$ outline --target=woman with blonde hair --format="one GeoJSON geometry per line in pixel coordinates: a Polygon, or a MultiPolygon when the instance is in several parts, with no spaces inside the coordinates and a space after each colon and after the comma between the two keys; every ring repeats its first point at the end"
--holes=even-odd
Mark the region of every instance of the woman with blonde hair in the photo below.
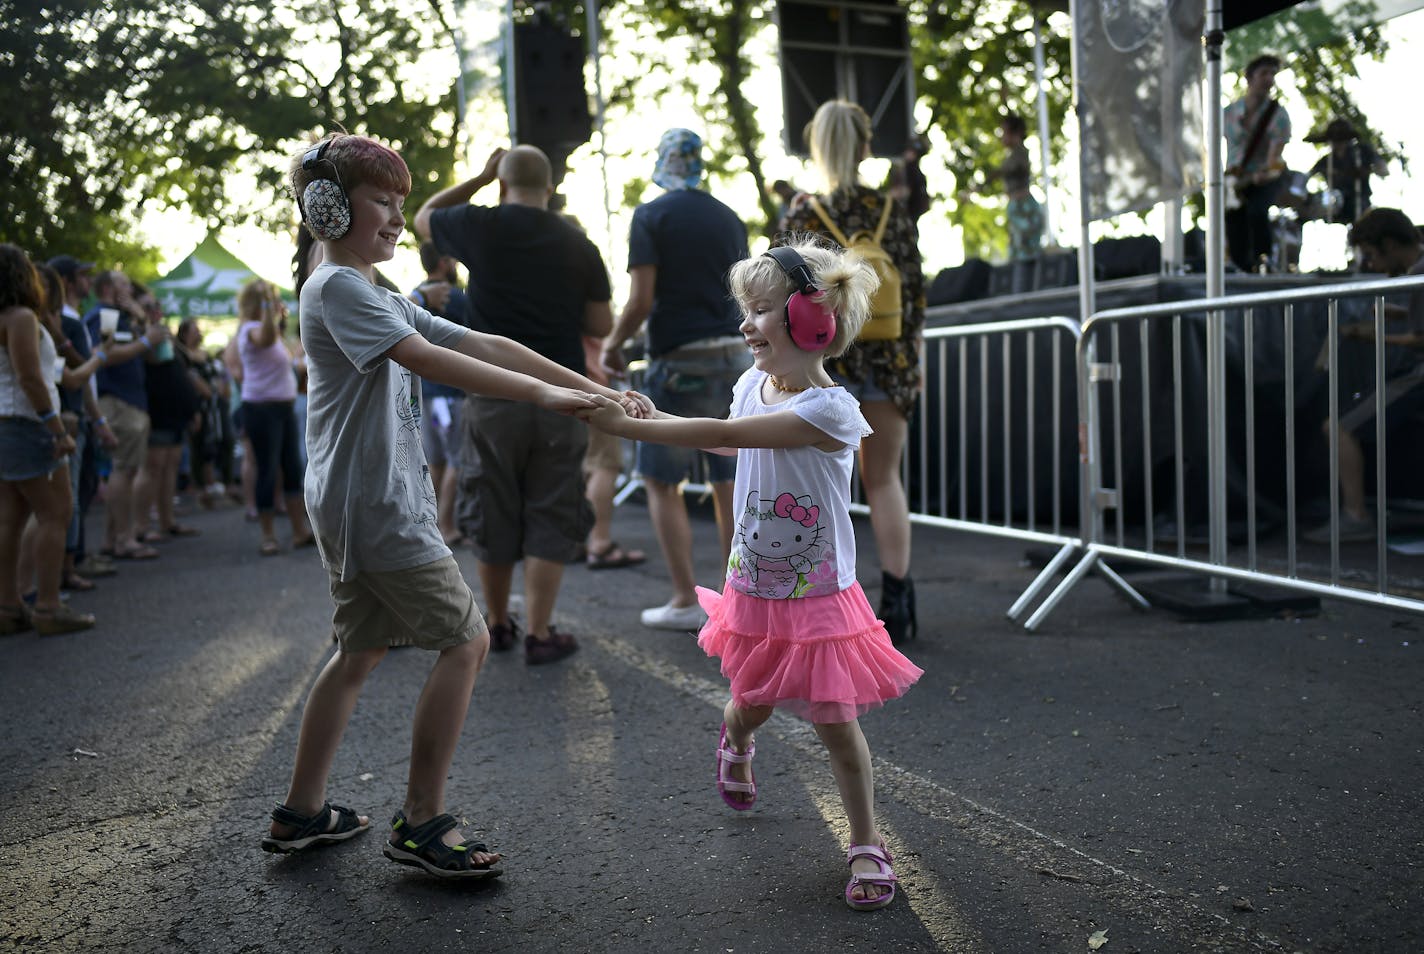
{"type": "Polygon", "coordinates": [[[315,542],[306,520],[303,493],[304,467],[298,443],[298,428],[295,409],[297,384],[292,355],[282,338],[279,327],[288,314],[276,288],[264,279],[253,279],[240,290],[238,297],[240,324],[237,335],[237,348],[241,363],[242,424],[256,464],[255,499],[262,536],[260,553],[266,557],[281,552],[274,530],[274,510],[279,474],[295,549],[315,542]]]}
{"type": "Polygon", "coordinates": [[[908,421],[921,387],[920,353],[924,320],[924,288],[916,228],[908,211],[884,194],[861,183],[859,164],[870,155],[872,128],[868,114],[854,102],[835,100],[822,104],[806,129],[813,164],[824,180],[826,191],[816,197],[798,196],[783,225],[788,232],[812,232],[834,241],[836,232],[848,237],[859,231],[875,232],[885,222],[880,244],[898,270],[901,283],[901,326],[898,338],[856,341],[843,356],[826,362],[834,378],[856,396],[873,433],[861,442],[858,462],[882,571],[881,595],[878,613],[896,644],[915,637],[917,628],[914,588],[909,574],[911,534],[906,494],[899,472],[908,432],[908,421]],[[888,218],[884,217],[886,203],[891,203],[888,218]]]}

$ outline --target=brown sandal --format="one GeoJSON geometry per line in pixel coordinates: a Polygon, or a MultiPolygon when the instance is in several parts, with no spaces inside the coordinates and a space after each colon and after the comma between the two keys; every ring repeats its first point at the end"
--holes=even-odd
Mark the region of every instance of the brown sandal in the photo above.
{"type": "Polygon", "coordinates": [[[0,635],[13,635],[28,631],[31,627],[31,617],[28,609],[24,606],[16,607],[0,607],[0,635]]]}
{"type": "Polygon", "coordinates": [[[80,613],[61,603],[57,608],[49,609],[35,608],[31,610],[31,619],[34,629],[41,635],[60,635],[90,629],[97,623],[93,614],[80,613]]]}
{"type": "Polygon", "coordinates": [[[589,570],[598,570],[620,568],[638,565],[646,561],[646,554],[640,550],[625,550],[615,541],[610,541],[608,545],[600,551],[587,550],[586,563],[589,570]]]}

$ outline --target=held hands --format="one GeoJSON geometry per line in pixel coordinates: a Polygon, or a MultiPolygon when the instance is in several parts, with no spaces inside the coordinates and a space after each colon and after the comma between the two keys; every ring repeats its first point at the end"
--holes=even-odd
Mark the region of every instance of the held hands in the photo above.
{"type": "Polygon", "coordinates": [[[165,323],[157,321],[150,324],[144,333],[143,337],[148,340],[149,344],[155,346],[166,340],[171,336],[165,323]]]}
{"type": "Polygon", "coordinates": [[[636,419],[652,419],[656,412],[656,407],[650,398],[639,392],[632,390],[624,390],[618,402],[628,417],[636,419]]]}
{"type": "Polygon", "coordinates": [[[621,427],[631,416],[623,402],[615,401],[600,395],[595,395],[596,407],[579,411],[577,416],[591,426],[615,435],[619,434],[621,427]]]}
{"type": "Polygon", "coordinates": [[[535,402],[539,407],[563,414],[579,414],[597,407],[597,402],[606,399],[578,390],[551,385],[545,385],[539,393],[535,402]]]}

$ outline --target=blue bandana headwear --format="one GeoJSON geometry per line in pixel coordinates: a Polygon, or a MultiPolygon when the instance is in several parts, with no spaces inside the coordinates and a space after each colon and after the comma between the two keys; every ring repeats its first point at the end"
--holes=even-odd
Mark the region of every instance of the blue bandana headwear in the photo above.
{"type": "Polygon", "coordinates": [[[695,189],[701,182],[703,174],[703,165],[701,156],[702,140],[696,133],[684,128],[673,128],[664,133],[658,146],[658,156],[652,180],[667,191],[695,189]]]}

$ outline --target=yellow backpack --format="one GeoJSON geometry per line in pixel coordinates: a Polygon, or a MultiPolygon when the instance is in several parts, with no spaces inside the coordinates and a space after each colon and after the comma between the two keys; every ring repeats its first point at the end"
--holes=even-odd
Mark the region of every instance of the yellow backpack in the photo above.
{"type": "Polygon", "coordinates": [[[871,315],[856,340],[898,340],[902,331],[901,277],[898,269],[881,244],[893,204],[893,198],[887,195],[878,225],[874,233],[864,230],[857,231],[847,238],[815,197],[809,197],[810,204],[839,244],[869,264],[880,278],[880,284],[871,299],[871,315]]]}

